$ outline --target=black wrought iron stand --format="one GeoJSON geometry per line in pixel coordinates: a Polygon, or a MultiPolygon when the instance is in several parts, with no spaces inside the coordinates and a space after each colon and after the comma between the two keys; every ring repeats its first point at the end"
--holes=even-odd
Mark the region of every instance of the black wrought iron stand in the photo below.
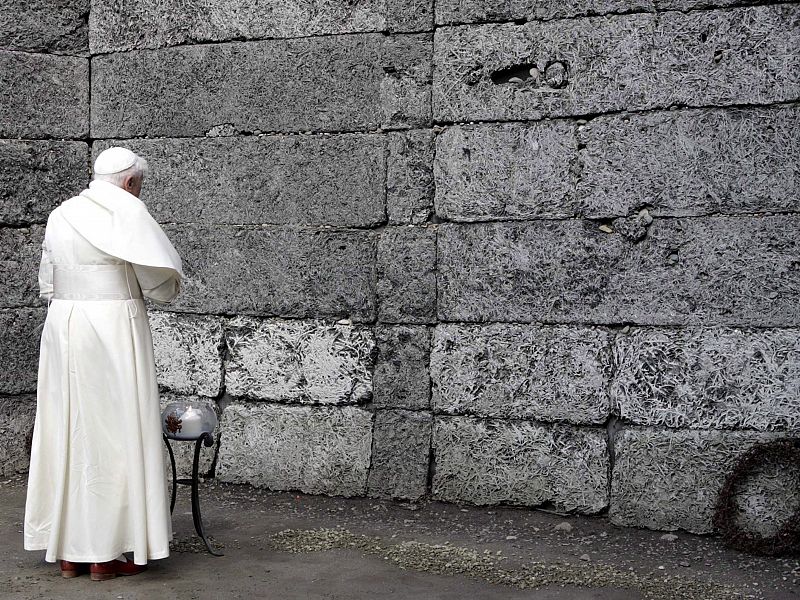
{"type": "Polygon", "coordinates": [[[195,441],[195,445],[192,469],[192,475],[190,479],[177,479],[176,464],[173,451],[169,442],[169,437],[162,435],[168,450],[171,465],[173,481],[171,495],[170,510],[171,514],[174,509],[178,484],[191,485],[191,491],[192,513],[195,530],[204,542],[209,553],[215,556],[223,556],[224,554],[212,548],[205,534],[200,510],[199,495],[199,460],[201,445],[209,447],[215,443],[211,434],[205,432],[195,440],[185,440],[189,441],[195,441]]]}

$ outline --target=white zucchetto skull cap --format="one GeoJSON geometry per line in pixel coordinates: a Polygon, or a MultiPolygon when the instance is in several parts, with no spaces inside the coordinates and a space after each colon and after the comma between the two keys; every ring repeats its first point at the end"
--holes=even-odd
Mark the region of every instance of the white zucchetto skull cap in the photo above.
{"type": "Polygon", "coordinates": [[[97,175],[104,175],[116,173],[123,171],[131,167],[136,163],[137,155],[128,149],[121,147],[111,147],[101,152],[97,157],[94,164],[94,173],[97,175]]]}

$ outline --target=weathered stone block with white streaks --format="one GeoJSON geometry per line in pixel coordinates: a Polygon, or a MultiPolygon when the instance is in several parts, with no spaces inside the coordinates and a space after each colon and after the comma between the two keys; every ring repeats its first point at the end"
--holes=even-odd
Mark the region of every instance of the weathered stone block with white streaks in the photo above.
{"type": "Polygon", "coordinates": [[[355,321],[372,321],[375,314],[375,238],[374,233],[360,230],[338,230],[291,227],[241,227],[221,225],[172,225],[163,227],[181,255],[186,275],[182,291],[169,309],[197,313],[249,314],[300,318],[321,317],[349,318],[355,321]]]}
{"type": "Polygon", "coordinates": [[[386,188],[388,220],[390,224],[423,224],[430,218],[433,208],[434,185],[433,172],[434,150],[434,133],[430,130],[412,130],[405,132],[391,132],[388,136],[388,147],[386,188]]]}
{"type": "Polygon", "coordinates": [[[435,121],[505,120],[538,119],[549,116],[584,115],[627,109],[642,110],[679,104],[693,106],[772,103],[797,99],[800,89],[800,56],[794,50],[800,40],[800,22],[796,17],[796,7],[789,5],[742,7],[723,11],[668,12],[661,14],[631,14],[516,24],[509,23],[438,28],[435,34],[433,100],[435,121]]]}
{"type": "Polygon", "coordinates": [[[88,18],[90,0],[60,0],[56,2],[49,0],[1,0],[0,5],[0,47],[8,49],[61,54],[85,54],[88,50],[88,18]]]}
{"type": "Polygon", "coordinates": [[[89,61],[85,58],[0,50],[0,88],[2,95],[0,106],[0,138],[85,138],[89,132],[89,61]]]}
{"type": "MultiPolygon", "coordinates": [[[[612,493],[609,517],[614,524],[668,530],[683,529],[696,533],[709,533],[713,530],[712,521],[716,500],[725,480],[742,454],[755,444],[784,436],[783,434],[746,431],[706,431],[642,429],[623,430],[614,441],[615,459],[612,481],[612,493]]],[[[740,507],[747,507],[748,499],[760,495],[772,496],[769,503],[775,510],[771,515],[755,511],[748,519],[746,509],[744,524],[757,530],[762,530],[792,514],[800,501],[800,486],[788,485],[785,478],[790,476],[800,482],[797,473],[787,471],[784,465],[782,481],[767,473],[765,479],[752,482],[739,497],[740,507]]]]}
{"type": "Polygon", "coordinates": [[[223,128],[236,133],[264,131],[344,131],[420,127],[430,122],[431,34],[387,36],[368,34],[186,46],[153,51],[135,51],[97,56],[92,61],[91,119],[94,138],[150,136],[201,136],[223,128]]]}
{"type": "Polygon", "coordinates": [[[642,241],[630,241],[616,230],[606,234],[595,222],[574,220],[440,225],[438,243],[438,315],[442,321],[529,321],[572,323],[610,323],[787,326],[800,326],[800,270],[797,259],[800,219],[794,215],[757,217],[713,217],[684,219],[654,220],[642,241]]]}
{"type": "Polygon", "coordinates": [[[354,404],[367,402],[372,396],[372,369],[376,353],[374,336],[370,329],[357,326],[319,321],[270,319],[266,320],[238,317],[225,323],[225,335],[228,351],[226,366],[226,392],[234,396],[279,402],[313,404],[354,404]]]}
{"type": "Polygon", "coordinates": [[[366,491],[372,436],[372,413],[357,407],[321,407],[287,406],[259,403],[231,403],[224,409],[221,427],[221,441],[216,472],[221,481],[250,484],[276,490],[298,490],[308,493],[350,496],[364,495],[366,491]]]}
{"type": "Polygon", "coordinates": [[[601,116],[578,128],[579,141],[586,148],[581,151],[582,175],[578,182],[577,191],[582,212],[588,216],[616,216],[628,214],[646,206],[653,215],[686,216],[764,212],[786,212],[800,210],[800,108],[782,107],[747,109],[684,110],[620,116],[601,116]]]}
{"type": "Polygon", "coordinates": [[[378,312],[379,320],[384,323],[430,323],[435,320],[436,304],[436,231],[434,227],[390,227],[383,230],[378,242],[377,255],[378,280],[377,284],[378,312]]]}
{"type": "Polygon", "coordinates": [[[37,388],[39,349],[42,328],[46,315],[46,309],[12,309],[10,310],[0,310],[0,339],[4,340],[0,345],[0,394],[10,394],[35,393],[37,388]]]}
{"type": "Polygon", "coordinates": [[[92,145],[95,155],[107,147],[119,145],[129,148],[148,160],[150,168],[141,197],[159,222],[183,222],[213,224],[333,225],[340,227],[370,227],[385,221],[386,136],[372,134],[344,134],[339,135],[279,135],[198,139],[106,140],[92,145]]]}
{"type": "Polygon", "coordinates": [[[605,423],[611,411],[608,389],[612,370],[610,345],[612,339],[607,330],[597,328],[508,324],[467,325],[444,323],[435,328],[431,357],[431,367],[433,407],[437,413],[477,415],[483,417],[533,419],[543,421],[566,421],[577,424],[605,423]]]}
{"type": "Polygon", "coordinates": [[[427,412],[396,410],[376,412],[373,438],[372,461],[368,482],[368,492],[370,496],[386,498],[418,499],[426,493],[433,417],[427,412]]]}
{"type": "Polygon", "coordinates": [[[570,18],[578,16],[611,13],[626,11],[639,11],[652,10],[658,0],[577,0],[436,0],[436,24],[481,22],[486,21],[509,21],[517,19],[542,20],[570,18]]]}
{"type": "Polygon", "coordinates": [[[675,428],[785,430],[800,430],[800,332],[796,329],[746,329],[689,327],[679,329],[637,328],[616,337],[614,353],[616,366],[610,393],[621,417],[642,425],[662,425],[675,428]]]}
{"type": "Polygon", "coordinates": [[[41,246],[44,235],[44,226],[34,225],[28,228],[0,228],[0,307],[5,308],[31,306],[41,306],[44,301],[39,298],[39,289],[37,276],[42,253],[41,246]]]}
{"type": "Polygon", "coordinates": [[[193,2],[189,11],[186,3],[180,0],[127,0],[123,2],[110,2],[106,0],[92,0],[90,40],[93,53],[130,50],[136,48],[155,48],[195,42],[218,42],[230,40],[301,37],[364,32],[430,30],[433,19],[432,0],[359,0],[355,3],[351,0],[269,0],[258,2],[247,0],[216,0],[212,2],[193,2]]]}
{"type": "Polygon", "coordinates": [[[429,363],[431,338],[431,328],[423,325],[397,325],[393,326],[380,326],[376,328],[378,355],[374,373],[374,404],[380,408],[392,408],[429,409],[431,397],[429,363]]]}
{"type": "Polygon", "coordinates": [[[85,188],[88,180],[88,145],[82,142],[0,140],[0,224],[18,225],[45,222],[49,213],[63,201],[79,193],[85,188]]]}
{"type": "Polygon", "coordinates": [[[449,220],[470,221],[505,219],[522,219],[572,216],[579,212],[575,191],[578,155],[574,124],[562,121],[544,121],[530,124],[501,124],[458,126],[450,127],[437,136],[435,168],[436,214],[449,220]]]}
{"type": "Polygon", "coordinates": [[[187,394],[196,394],[209,397],[216,397],[220,392],[222,384],[222,319],[218,317],[186,315],[157,311],[150,311],[149,317],[153,338],[158,384],[172,391],[187,394]]]}
{"type": "Polygon", "coordinates": [[[433,447],[435,466],[433,481],[433,494],[440,499],[450,501],[464,501],[480,505],[500,503],[534,506],[549,502],[564,510],[596,514],[608,505],[609,476],[608,472],[609,460],[606,430],[601,428],[581,428],[565,425],[545,426],[523,421],[488,420],[466,417],[437,417],[434,424],[433,447]]]}
{"type": "Polygon", "coordinates": [[[36,411],[36,395],[25,395],[23,396],[0,396],[0,476],[6,477],[16,473],[23,473],[28,471],[30,459],[30,449],[36,411]]]}

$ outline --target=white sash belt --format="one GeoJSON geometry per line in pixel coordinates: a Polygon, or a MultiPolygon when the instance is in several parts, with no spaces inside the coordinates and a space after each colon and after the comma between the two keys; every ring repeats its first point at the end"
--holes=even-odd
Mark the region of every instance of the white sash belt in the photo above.
{"type": "Polygon", "coordinates": [[[73,265],[53,265],[53,298],[69,300],[122,300],[141,299],[143,295],[130,263],[120,264],[73,265]]]}

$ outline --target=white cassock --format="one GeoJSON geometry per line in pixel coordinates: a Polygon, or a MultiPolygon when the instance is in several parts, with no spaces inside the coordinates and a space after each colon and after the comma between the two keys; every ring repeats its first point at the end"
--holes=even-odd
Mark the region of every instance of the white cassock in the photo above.
{"type": "Polygon", "coordinates": [[[106,562],[125,552],[132,552],[136,565],[168,556],[172,532],[151,331],[142,295],[159,302],[170,302],[178,293],[182,275],[181,260],[170,241],[139,199],[109,182],[95,180],[78,196],[65,201],[50,214],[45,231],[39,275],[40,295],[50,301],[41,339],[35,424],[33,434],[24,523],[24,549],[46,551],[45,561],[106,562]]]}

